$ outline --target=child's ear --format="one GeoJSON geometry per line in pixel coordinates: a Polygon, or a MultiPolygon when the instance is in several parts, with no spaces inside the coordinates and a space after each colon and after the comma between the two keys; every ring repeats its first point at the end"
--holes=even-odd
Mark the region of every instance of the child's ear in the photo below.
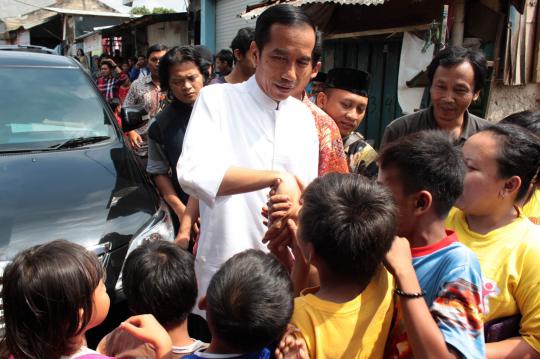
{"type": "Polygon", "coordinates": [[[205,310],[206,312],[207,307],[206,296],[204,296],[199,300],[198,307],[201,310],[205,310]]]}
{"type": "Polygon", "coordinates": [[[430,192],[424,190],[419,192],[416,196],[415,211],[418,214],[424,213],[429,210],[432,206],[433,202],[432,196],[430,192]]]}

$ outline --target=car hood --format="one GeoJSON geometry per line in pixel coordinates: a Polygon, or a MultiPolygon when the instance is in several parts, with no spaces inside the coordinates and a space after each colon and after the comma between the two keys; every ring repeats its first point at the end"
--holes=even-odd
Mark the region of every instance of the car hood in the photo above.
{"type": "Polygon", "coordinates": [[[151,217],[156,212],[160,200],[139,169],[132,154],[119,141],[107,144],[99,144],[83,148],[58,151],[30,153],[11,155],[0,155],[0,260],[9,260],[19,251],[30,246],[58,239],[64,239],[78,243],[86,247],[91,247],[108,241],[113,249],[126,244],[131,238],[151,217]]]}

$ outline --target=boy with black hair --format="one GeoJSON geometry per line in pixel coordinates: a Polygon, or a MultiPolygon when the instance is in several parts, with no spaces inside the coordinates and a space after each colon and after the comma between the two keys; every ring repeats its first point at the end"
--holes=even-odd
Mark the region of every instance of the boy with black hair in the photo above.
{"type": "Polygon", "coordinates": [[[298,232],[292,220],[288,221],[292,236],[291,240],[295,261],[292,273],[296,288],[305,288],[310,265],[316,267],[320,281],[320,287],[304,289],[295,300],[294,313],[291,322],[299,331],[310,358],[381,358],[391,323],[393,305],[391,291],[393,285],[391,276],[383,267],[382,262],[394,239],[396,216],[391,194],[379,185],[359,175],[330,173],[314,180],[303,192],[303,203],[299,216],[298,232]]]}
{"type": "Polygon", "coordinates": [[[393,358],[410,358],[414,357],[431,358],[485,358],[485,351],[481,308],[482,288],[480,265],[477,258],[472,251],[458,241],[455,233],[445,229],[444,220],[456,200],[462,192],[465,169],[461,153],[452,143],[448,135],[438,131],[422,131],[402,138],[388,145],[380,155],[378,180],[389,188],[393,194],[399,213],[398,230],[396,239],[387,257],[387,266],[394,275],[397,284],[395,293],[399,299],[397,306],[397,316],[386,350],[386,356],[393,358]]]}
{"type": "Polygon", "coordinates": [[[226,75],[222,74],[213,78],[208,84],[231,83],[229,84],[241,83],[248,80],[255,73],[255,67],[253,51],[250,51],[250,47],[251,43],[254,39],[254,28],[246,27],[238,30],[237,34],[232,41],[230,47],[231,48],[234,61],[234,67],[230,73],[226,75]]]}
{"type": "MultiPolygon", "coordinates": [[[[172,243],[164,241],[154,241],[142,245],[134,250],[127,258],[122,273],[123,288],[126,296],[129,308],[136,314],[153,314],[157,320],[168,332],[172,341],[172,358],[180,358],[199,349],[207,347],[206,343],[190,338],[187,327],[187,318],[195,304],[197,296],[197,286],[194,269],[194,261],[191,254],[172,243]]],[[[101,340],[97,348],[100,353],[120,359],[125,358],[154,357],[154,349],[123,331],[116,329],[101,340]]]]}
{"type": "Polygon", "coordinates": [[[329,115],[335,122],[340,132],[350,172],[360,174],[370,178],[376,177],[377,171],[376,159],[378,154],[367,142],[357,129],[363,120],[367,112],[370,76],[367,72],[349,68],[334,68],[328,72],[324,86],[324,90],[317,95],[317,105],[329,115]]]}
{"type": "Polygon", "coordinates": [[[216,54],[215,59],[215,74],[218,76],[227,76],[232,70],[234,58],[232,51],[226,49],[222,49],[216,54]]]}
{"type": "Polygon", "coordinates": [[[293,306],[292,284],[288,273],[274,256],[258,250],[246,250],[235,255],[225,262],[211,280],[205,297],[200,301],[200,308],[205,309],[209,328],[212,334],[212,340],[207,350],[201,350],[183,359],[213,358],[264,359],[271,357],[271,352],[268,346],[277,341],[284,332],[291,317],[293,306]]]}

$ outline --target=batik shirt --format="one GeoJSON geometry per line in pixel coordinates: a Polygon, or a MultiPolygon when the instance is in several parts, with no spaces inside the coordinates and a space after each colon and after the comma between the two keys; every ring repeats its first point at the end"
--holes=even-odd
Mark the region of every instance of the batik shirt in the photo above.
{"type": "MultiPolygon", "coordinates": [[[[125,99],[123,105],[123,107],[137,106],[138,105],[143,107],[147,112],[150,118],[154,118],[156,115],[167,103],[165,94],[161,90],[160,86],[155,84],[152,80],[151,75],[144,75],[146,76],[141,76],[133,82],[125,99]]],[[[140,135],[143,140],[140,150],[135,150],[135,153],[140,156],[147,156],[148,147],[147,142],[147,132],[151,121],[147,121],[145,124],[135,130],[140,135]]]]}
{"type": "MultiPolygon", "coordinates": [[[[451,231],[447,231],[447,237],[436,244],[424,247],[417,247],[412,249],[413,265],[421,287],[425,294],[424,298],[436,323],[444,337],[446,344],[455,351],[460,353],[462,358],[485,358],[485,351],[482,315],[482,283],[480,265],[476,255],[464,245],[458,242],[456,234],[451,231]]],[[[401,311],[398,303],[396,319],[391,334],[385,357],[390,358],[413,358],[412,350],[409,344],[402,317],[401,311]]]]}
{"type": "Polygon", "coordinates": [[[367,143],[362,135],[358,132],[353,132],[344,138],[343,137],[344,148],[347,159],[350,172],[363,175],[369,178],[376,178],[378,171],[376,160],[378,155],[374,148],[367,143]]]}
{"type": "Polygon", "coordinates": [[[331,117],[309,100],[305,93],[303,97],[303,102],[310,110],[314,118],[319,142],[319,154],[318,175],[321,176],[329,172],[348,173],[349,171],[341,137],[338,127],[331,117]]]}

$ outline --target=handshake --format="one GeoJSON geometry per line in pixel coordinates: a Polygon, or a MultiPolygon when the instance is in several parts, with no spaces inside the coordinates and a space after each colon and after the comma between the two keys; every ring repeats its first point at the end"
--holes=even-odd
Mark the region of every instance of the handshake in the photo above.
{"type": "Polygon", "coordinates": [[[266,244],[268,248],[285,266],[290,272],[294,264],[294,260],[299,254],[298,242],[296,236],[298,217],[302,202],[301,197],[305,186],[299,178],[288,173],[283,173],[274,183],[271,187],[268,196],[268,201],[261,213],[264,218],[263,222],[268,228],[262,240],[266,244]]]}

